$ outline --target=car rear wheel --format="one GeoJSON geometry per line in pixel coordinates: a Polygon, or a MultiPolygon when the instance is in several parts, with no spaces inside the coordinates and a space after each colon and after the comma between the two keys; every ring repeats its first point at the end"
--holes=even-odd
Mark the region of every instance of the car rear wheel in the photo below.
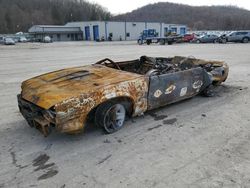
{"type": "Polygon", "coordinates": [[[214,91],[214,87],[215,86],[211,85],[209,86],[201,92],[202,95],[208,97],[213,97],[215,95],[214,91]]]}
{"type": "Polygon", "coordinates": [[[249,39],[247,38],[243,38],[242,42],[244,43],[248,43],[249,41],[249,39]]]}
{"type": "Polygon", "coordinates": [[[165,45],[165,41],[166,42],[164,39],[160,39],[160,45],[165,45]]]}
{"type": "Polygon", "coordinates": [[[153,42],[150,40],[148,40],[146,41],[147,45],[149,45],[153,42]]]}
{"type": "Polygon", "coordinates": [[[96,124],[104,128],[105,132],[109,134],[113,133],[117,131],[123,127],[126,115],[126,110],[124,106],[124,105],[118,103],[108,102],[107,102],[98,107],[97,112],[96,110],[95,120],[96,124]]]}
{"type": "Polygon", "coordinates": [[[201,43],[201,41],[199,40],[197,40],[196,43],[201,43]]]}

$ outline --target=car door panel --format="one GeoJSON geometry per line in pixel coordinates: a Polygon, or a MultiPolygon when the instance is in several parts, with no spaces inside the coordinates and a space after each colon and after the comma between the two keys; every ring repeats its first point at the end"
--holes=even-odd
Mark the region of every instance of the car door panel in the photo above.
{"type": "Polygon", "coordinates": [[[194,68],[187,70],[181,71],[173,73],[158,75],[150,76],[149,81],[148,104],[148,110],[156,108],[182,100],[188,98],[195,96],[212,82],[208,74],[205,70],[200,67],[196,67],[198,68],[194,68]]]}
{"type": "Polygon", "coordinates": [[[207,40],[208,43],[212,42],[212,36],[210,34],[208,37],[208,42],[207,40]]]}
{"type": "Polygon", "coordinates": [[[237,37],[236,33],[235,33],[231,34],[231,36],[229,38],[229,42],[232,42],[237,41],[237,37]]]}

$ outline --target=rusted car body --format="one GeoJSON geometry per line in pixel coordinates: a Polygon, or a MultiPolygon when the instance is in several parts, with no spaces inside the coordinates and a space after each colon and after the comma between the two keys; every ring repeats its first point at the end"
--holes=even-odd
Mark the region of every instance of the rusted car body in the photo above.
{"type": "Polygon", "coordinates": [[[95,120],[99,126],[108,122],[112,128],[109,133],[116,131],[122,126],[124,119],[124,108],[126,111],[126,115],[133,116],[142,115],[145,111],[153,109],[185,99],[189,98],[201,93],[205,93],[208,88],[215,86],[225,81],[228,75],[229,68],[226,63],[218,61],[206,61],[193,58],[180,57],[166,58],[154,58],[143,56],[139,59],[120,62],[114,62],[108,58],[91,65],[77,67],[60,70],[35,77],[23,82],[21,88],[21,94],[18,95],[18,103],[20,111],[30,126],[38,128],[46,137],[54,126],[59,131],[65,133],[77,133],[83,130],[89,116],[95,116],[95,120]],[[117,130],[114,126],[114,122],[118,122],[117,130]],[[103,111],[107,112],[109,116],[105,116],[103,111]],[[111,104],[120,104],[113,107],[111,104]],[[110,114],[115,111],[116,115],[110,114]]]}

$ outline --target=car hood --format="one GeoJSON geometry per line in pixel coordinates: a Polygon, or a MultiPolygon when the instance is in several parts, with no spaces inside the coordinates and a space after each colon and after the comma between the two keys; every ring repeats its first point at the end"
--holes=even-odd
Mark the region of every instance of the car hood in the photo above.
{"type": "Polygon", "coordinates": [[[91,65],[78,67],[65,69],[41,75],[27,80],[22,83],[22,93],[21,91],[22,98],[39,106],[45,109],[49,109],[56,104],[72,97],[78,96],[81,94],[89,94],[105,86],[137,78],[143,76],[138,74],[127,72],[111,68],[101,65],[91,65]]]}

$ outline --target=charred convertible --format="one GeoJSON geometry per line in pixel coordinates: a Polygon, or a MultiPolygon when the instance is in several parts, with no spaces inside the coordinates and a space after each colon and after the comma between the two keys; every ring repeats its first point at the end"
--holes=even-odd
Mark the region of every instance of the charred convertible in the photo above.
{"type": "Polygon", "coordinates": [[[206,61],[189,57],[157,58],[143,56],[139,59],[120,62],[115,62],[109,59],[104,59],[92,65],[78,67],[65,69],[41,75],[22,82],[22,92],[18,96],[18,104],[20,111],[31,127],[37,127],[46,137],[53,127],[57,130],[64,133],[77,133],[83,130],[87,120],[90,115],[95,116],[95,123],[104,128],[107,133],[112,133],[120,129],[124,125],[125,116],[138,116],[149,110],[192,97],[199,94],[212,95],[212,89],[226,80],[229,69],[226,63],[217,61],[206,61]]]}

